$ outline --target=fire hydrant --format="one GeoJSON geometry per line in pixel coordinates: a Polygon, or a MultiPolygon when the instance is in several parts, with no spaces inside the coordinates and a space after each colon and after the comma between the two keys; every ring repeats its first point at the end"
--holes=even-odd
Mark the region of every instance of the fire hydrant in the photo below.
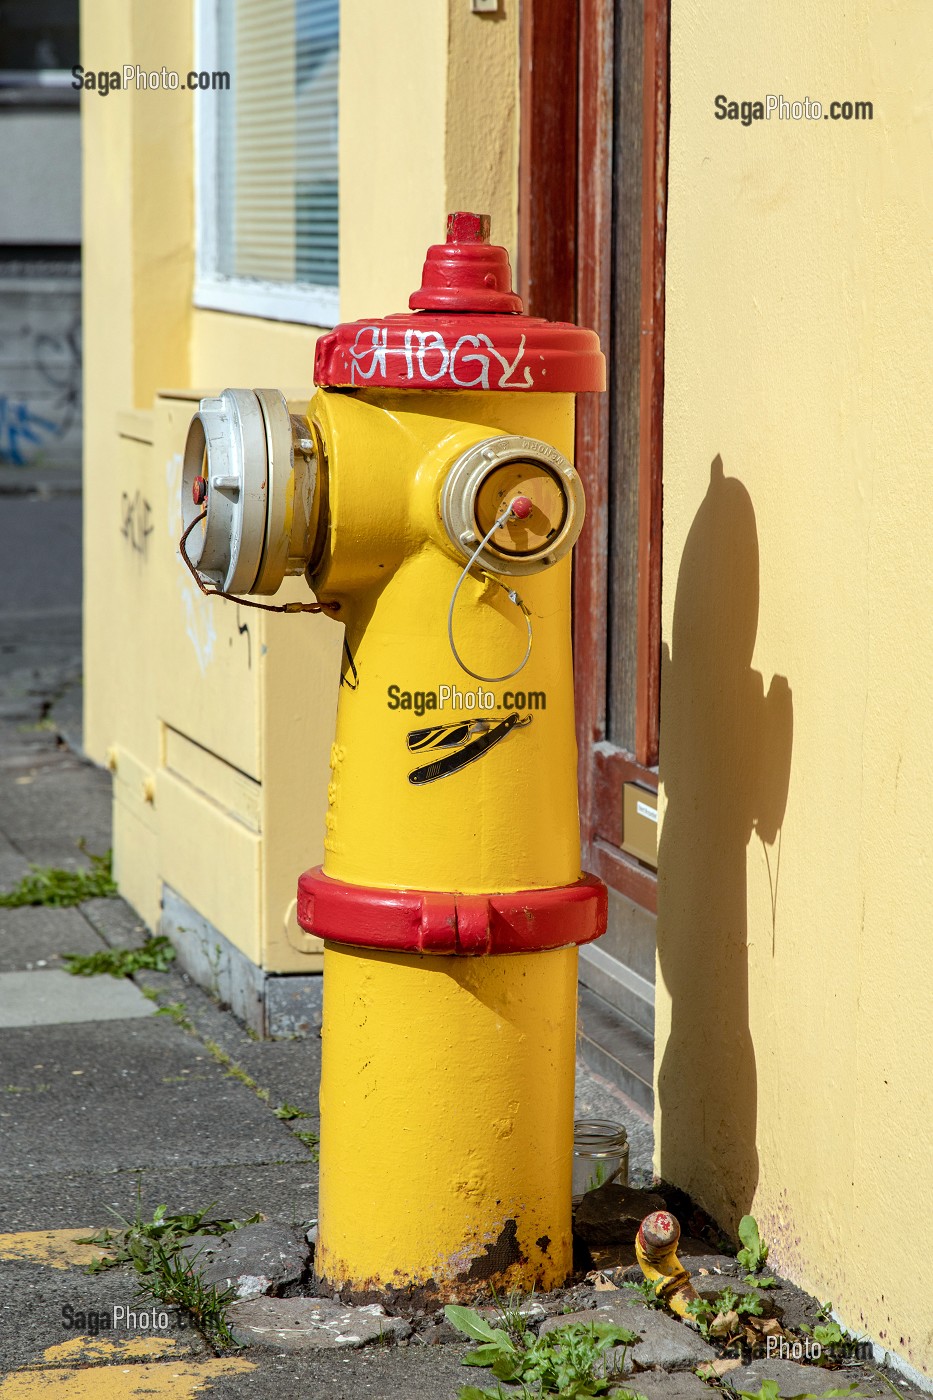
{"type": "Polygon", "coordinates": [[[451,214],[446,243],[430,248],[411,313],[339,326],[318,341],[308,419],[293,419],[276,391],[232,390],[202,402],[186,447],[185,544],[203,586],[225,595],[274,593],[286,573],[304,573],[318,602],[286,607],[330,610],[346,630],[322,866],[299,877],[298,922],[325,940],[320,1213],[315,1265],[319,1286],[362,1301],[392,1289],[442,1300],[473,1298],[489,1286],[548,1289],[563,1284],[571,1268],[570,1216],[578,947],[606,930],[606,888],[580,870],[570,624],[570,552],[583,524],[584,491],[573,465],[574,393],[604,388],[604,361],[592,331],[523,316],[504,249],[490,245],[488,216],[451,214]]]}

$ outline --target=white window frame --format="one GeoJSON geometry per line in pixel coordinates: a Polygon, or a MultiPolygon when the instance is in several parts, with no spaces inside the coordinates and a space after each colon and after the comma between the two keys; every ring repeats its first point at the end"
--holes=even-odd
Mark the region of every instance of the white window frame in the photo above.
{"type": "MultiPolygon", "coordinates": [[[[328,329],[339,322],[340,287],[299,285],[225,276],[217,272],[218,258],[217,199],[218,177],[217,94],[201,90],[195,96],[195,172],[196,202],[195,216],[196,260],[193,302],[195,307],[328,329]]],[[[211,71],[218,67],[217,0],[196,0],[195,67],[200,71],[211,71]]]]}

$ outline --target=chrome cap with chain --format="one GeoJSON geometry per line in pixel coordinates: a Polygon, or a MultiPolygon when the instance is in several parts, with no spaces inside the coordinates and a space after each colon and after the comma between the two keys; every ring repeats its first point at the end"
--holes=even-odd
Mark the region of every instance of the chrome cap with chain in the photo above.
{"type": "Polygon", "coordinates": [[[192,566],[226,593],[274,594],[287,574],[303,574],[313,553],[318,484],[318,448],[311,427],[289,413],[284,396],[277,390],[227,389],[216,397],[203,398],[190,425],[184,453],[182,507],[184,529],[194,526],[200,513],[205,513],[202,532],[194,531],[188,553],[192,566]]]}

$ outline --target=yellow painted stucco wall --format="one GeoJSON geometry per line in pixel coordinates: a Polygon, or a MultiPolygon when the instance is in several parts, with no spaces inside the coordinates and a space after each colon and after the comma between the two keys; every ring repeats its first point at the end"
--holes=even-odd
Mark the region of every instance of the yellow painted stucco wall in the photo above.
{"type": "Polygon", "coordinates": [[[845,6],[793,0],[743,7],[717,0],[673,0],[667,262],[661,755],[662,813],[659,867],[656,1166],[733,1229],[744,1210],[756,1214],[776,1268],[833,1305],[845,1323],[933,1375],[933,1316],[928,1289],[911,1264],[933,1253],[933,867],[933,475],[931,471],[931,18],[928,0],[857,0],[845,6]],[[870,101],[874,120],[716,120],[714,97],[870,101]]]}
{"type": "MultiPolygon", "coordinates": [[[[165,882],[258,964],[269,971],[319,970],[315,941],[282,925],[300,871],[320,861],[342,631],[330,619],[248,615],[244,623],[232,606],[200,599],[176,558],[177,498],[186,425],[200,395],[231,385],[280,387],[297,404],[310,395],[316,327],[195,308],[195,103],[187,92],[82,93],[84,211],[85,443],[85,743],[88,754],[114,770],[114,860],[121,891],[155,927],[165,882]]],[[[339,75],[340,303],[342,319],[403,310],[418,284],[426,247],[444,239],[446,211],[461,206],[493,213],[493,238],[515,248],[517,196],[518,8],[500,17],[473,16],[459,1],[415,0],[389,7],[380,0],[343,0],[339,75]]],[[[127,62],[184,73],[196,65],[196,5],[129,6],[118,0],[82,0],[82,62],[87,70],[121,69],[127,62]]],[[[293,582],[288,597],[307,596],[293,582]]]]}

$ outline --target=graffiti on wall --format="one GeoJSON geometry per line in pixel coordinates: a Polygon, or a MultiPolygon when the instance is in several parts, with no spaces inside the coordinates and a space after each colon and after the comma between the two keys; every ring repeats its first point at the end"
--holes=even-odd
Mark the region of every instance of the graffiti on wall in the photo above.
{"type": "MultiPolygon", "coordinates": [[[[81,395],[81,366],[80,321],[76,318],[65,330],[58,332],[30,324],[21,325],[17,333],[4,335],[9,347],[5,356],[5,374],[16,383],[0,384],[0,464],[25,467],[41,456],[60,456],[64,440],[80,427],[81,395]]],[[[47,322],[44,308],[36,297],[28,297],[27,309],[36,311],[36,320],[47,322]]],[[[75,442],[72,449],[77,457],[79,449],[75,442]]],[[[6,318],[0,305],[0,321],[6,318]]]]}

